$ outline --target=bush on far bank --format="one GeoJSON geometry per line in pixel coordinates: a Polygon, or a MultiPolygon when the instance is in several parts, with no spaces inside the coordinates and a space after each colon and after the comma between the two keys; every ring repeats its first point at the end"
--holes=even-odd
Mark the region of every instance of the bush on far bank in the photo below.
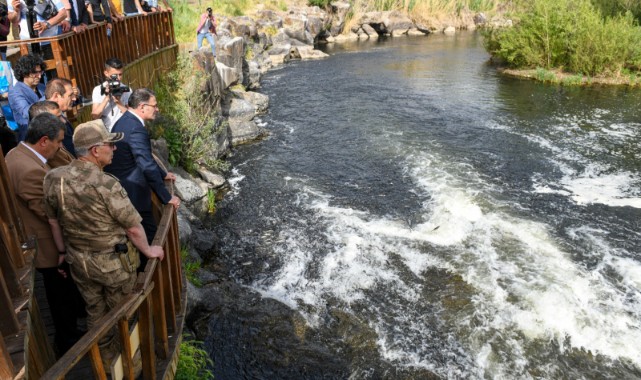
{"type": "Polygon", "coordinates": [[[641,67],[641,30],[631,12],[619,13],[612,16],[604,16],[599,8],[594,6],[590,0],[535,0],[523,5],[522,11],[514,15],[515,24],[513,28],[497,29],[489,29],[484,31],[486,49],[495,57],[499,58],[512,68],[529,69],[540,67],[548,69],[557,68],[569,72],[593,76],[605,75],[610,76],[617,76],[630,71],[639,71],[641,67]]]}

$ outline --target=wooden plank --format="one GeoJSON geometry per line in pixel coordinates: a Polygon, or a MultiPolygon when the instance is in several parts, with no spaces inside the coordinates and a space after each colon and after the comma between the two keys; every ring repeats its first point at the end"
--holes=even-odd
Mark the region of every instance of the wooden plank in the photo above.
{"type": "Polygon", "coordinates": [[[151,298],[153,299],[153,310],[156,351],[157,355],[162,359],[168,358],[168,333],[164,297],[164,278],[158,269],[154,273],[154,282],[157,284],[151,294],[151,298]]]}
{"type": "MultiPolygon", "coordinates": [[[[176,330],[175,307],[172,280],[170,272],[171,261],[169,257],[160,263],[160,273],[163,278],[164,294],[164,301],[167,325],[168,331],[175,332],[176,330]]],[[[167,249],[168,256],[171,256],[171,250],[167,249]]]]}
{"type": "Polygon", "coordinates": [[[142,365],[143,379],[148,380],[156,380],[155,364],[156,360],[154,352],[154,346],[152,328],[152,313],[153,301],[152,297],[146,297],[140,308],[139,318],[140,332],[142,365]]]}
{"type": "MultiPolygon", "coordinates": [[[[10,254],[12,253],[11,249],[15,249],[16,244],[16,236],[10,233],[6,228],[7,226],[3,223],[0,229],[0,235],[2,238],[2,244],[0,244],[0,271],[2,274],[3,279],[2,281],[10,297],[18,297],[23,294],[24,291],[20,283],[19,275],[13,258],[18,256],[10,254]],[[10,243],[5,246],[5,242],[10,243]]],[[[7,305],[11,305],[11,303],[7,303],[7,305]]]]}
{"type": "MultiPolygon", "coordinates": [[[[17,333],[19,330],[19,325],[16,314],[14,313],[14,309],[11,307],[0,307],[0,335],[4,336],[17,333]]],[[[4,276],[0,272],[0,304],[7,305],[12,305],[12,299],[6,284],[4,276]]],[[[4,255],[1,253],[0,251],[0,255],[4,255]]]]}
{"type": "Polygon", "coordinates": [[[123,355],[121,355],[123,364],[124,373],[129,380],[134,380],[134,367],[132,359],[133,355],[129,332],[129,325],[128,320],[125,315],[125,318],[122,318],[119,322],[119,328],[122,347],[122,351],[123,355]]]}
{"type": "Polygon", "coordinates": [[[92,368],[96,379],[103,380],[107,379],[100,352],[97,342],[91,346],[89,355],[91,360],[92,368]]]}
{"type": "Polygon", "coordinates": [[[5,345],[4,340],[0,334],[0,379],[9,379],[13,378],[14,371],[14,367],[9,353],[5,345]]]}

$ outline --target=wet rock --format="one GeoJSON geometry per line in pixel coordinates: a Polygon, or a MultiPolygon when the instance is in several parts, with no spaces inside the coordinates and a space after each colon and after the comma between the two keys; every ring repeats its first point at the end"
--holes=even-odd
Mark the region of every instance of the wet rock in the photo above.
{"type": "Polygon", "coordinates": [[[410,36],[423,36],[427,34],[417,28],[413,28],[407,31],[409,32],[407,34],[410,36]]]}
{"type": "Polygon", "coordinates": [[[262,137],[265,133],[264,129],[260,128],[253,120],[249,121],[237,120],[230,120],[230,126],[232,133],[232,144],[237,145],[249,142],[257,139],[262,137]]]}
{"type": "Polygon", "coordinates": [[[186,292],[187,294],[187,300],[186,315],[189,317],[194,311],[202,302],[202,294],[201,290],[188,281],[187,282],[186,292]]]}
{"type": "Polygon", "coordinates": [[[205,254],[211,250],[214,245],[215,241],[215,235],[212,231],[204,229],[194,229],[192,235],[192,244],[195,249],[200,253],[205,254]]]}
{"type": "Polygon", "coordinates": [[[349,33],[347,34],[341,34],[334,37],[334,41],[337,43],[345,42],[350,41],[354,41],[358,40],[358,35],[354,33],[349,33]]]}
{"type": "Polygon", "coordinates": [[[213,188],[219,188],[225,185],[226,181],[224,177],[220,174],[213,173],[209,170],[203,167],[196,168],[196,171],[204,181],[206,181],[213,188]]]}
{"type": "Polygon", "coordinates": [[[391,32],[391,36],[394,37],[399,37],[407,34],[407,30],[395,30],[391,32]]]}
{"type": "Polygon", "coordinates": [[[379,36],[375,29],[368,24],[364,24],[363,26],[362,24],[362,29],[369,37],[370,38],[377,39],[379,36]]]}

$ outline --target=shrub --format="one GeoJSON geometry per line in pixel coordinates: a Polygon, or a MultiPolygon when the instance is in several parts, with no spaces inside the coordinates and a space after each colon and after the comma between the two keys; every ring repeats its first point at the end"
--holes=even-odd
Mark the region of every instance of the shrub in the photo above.
{"type": "Polygon", "coordinates": [[[214,377],[208,367],[213,367],[213,363],[208,354],[203,348],[203,342],[189,339],[191,335],[185,334],[181,343],[180,348],[179,360],[177,366],[175,380],[192,380],[197,379],[204,380],[213,379],[214,377]]]}
{"type": "Polygon", "coordinates": [[[198,165],[225,170],[226,164],[210,154],[212,146],[216,146],[218,134],[223,132],[226,128],[226,124],[219,122],[211,104],[210,95],[204,95],[201,90],[205,77],[205,73],[201,71],[194,71],[191,57],[187,54],[179,54],[176,68],[168,75],[159,79],[156,84],[155,90],[162,114],[157,120],[149,124],[154,138],[163,137],[168,141],[170,160],[173,166],[177,164],[193,173],[198,165]]]}
{"type": "Polygon", "coordinates": [[[524,10],[516,15],[516,25],[511,29],[493,29],[484,31],[486,49],[494,56],[501,58],[510,66],[516,68],[529,68],[542,67],[548,69],[557,68],[576,73],[591,75],[607,74],[618,75],[624,67],[641,67],[641,34],[631,13],[609,17],[603,17],[599,9],[593,6],[589,0],[535,0],[525,6],[524,10]]]}

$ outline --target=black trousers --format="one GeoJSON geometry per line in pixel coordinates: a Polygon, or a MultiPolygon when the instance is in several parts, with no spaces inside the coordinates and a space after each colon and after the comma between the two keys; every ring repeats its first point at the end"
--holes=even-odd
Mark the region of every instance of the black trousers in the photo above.
{"type": "MultiPolygon", "coordinates": [[[[142,223],[141,223],[146,234],[148,243],[151,244],[155,235],[157,231],[157,225],[151,210],[147,211],[143,211],[138,213],[142,216],[142,223]]],[[[139,272],[143,272],[148,260],[144,254],[140,253],[140,258],[141,264],[138,270],[139,272]]]]}
{"type": "Polygon", "coordinates": [[[55,335],[55,343],[59,355],[63,354],[73,346],[80,338],[82,334],[77,327],[77,319],[86,315],[85,304],[71,276],[67,265],[67,278],[65,278],[59,273],[57,268],[37,268],[38,272],[42,274],[46,295],[56,332],[55,335]]]}

